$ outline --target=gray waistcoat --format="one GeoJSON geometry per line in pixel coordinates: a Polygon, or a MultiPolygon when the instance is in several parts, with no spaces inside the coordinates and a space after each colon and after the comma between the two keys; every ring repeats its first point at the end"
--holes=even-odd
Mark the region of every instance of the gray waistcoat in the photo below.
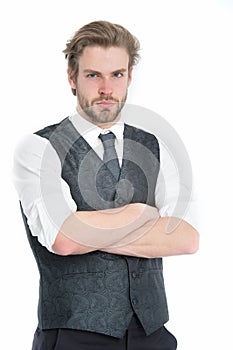
{"type": "MultiPolygon", "coordinates": [[[[116,337],[122,338],[135,311],[144,328],[147,336],[168,321],[168,314],[164,284],[161,258],[149,259],[123,256],[97,251],[82,255],[60,256],[50,252],[38,242],[37,238],[31,235],[25,215],[23,214],[24,221],[30,244],[37,262],[40,274],[40,288],[38,309],[39,327],[43,329],[60,328],[69,328],[97,332],[116,337]]],[[[48,127],[35,134],[49,139],[58,154],[63,165],[62,170],[62,177],[68,184],[73,198],[77,205],[77,210],[90,210],[121,206],[127,203],[140,202],[155,205],[154,193],[159,166],[158,160],[152,163],[152,158],[159,160],[159,146],[155,137],[148,133],[125,124],[124,135],[124,151],[120,179],[117,189],[115,180],[107,168],[88,144],[78,133],[68,118],[58,124],[48,127]],[[98,194],[103,200],[96,200],[96,193],[91,199],[90,188],[96,167],[100,168],[96,180],[96,186],[98,194]],[[81,165],[84,172],[83,160],[89,151],[90,158],[86,166],[85,182],[77,180],[81,165]],[[88,200],[81,195],[88,192],[88,200]],[[152,157],[148,156],[151,152],[152,157]]]]}

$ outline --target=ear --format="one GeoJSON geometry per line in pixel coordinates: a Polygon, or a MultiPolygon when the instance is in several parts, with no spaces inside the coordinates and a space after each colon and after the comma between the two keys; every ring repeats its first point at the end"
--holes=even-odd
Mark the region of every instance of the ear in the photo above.
{"type": "Polygon", "coordinates": [[[67,70],[68,77],[68,81],[71,87],[71,88],[76,90],[76,84],[71,76],[71,72],[69,67],[67,70]]]}
{"type": "Polygon", "coordinates": [[[129,66],[128,75],[128,86],[129,86],[132,80],[132,76],[133,66],[131,66],[130,68],[129,66]]]}

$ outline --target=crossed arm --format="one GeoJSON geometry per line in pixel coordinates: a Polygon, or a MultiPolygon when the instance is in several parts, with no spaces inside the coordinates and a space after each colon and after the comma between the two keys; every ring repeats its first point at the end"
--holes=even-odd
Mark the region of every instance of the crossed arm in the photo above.
{"type": "Polygon", "coordinates": [[[199,234],[192,226],[185,221],[174,217],[160,217],[157,209],[148,205],[140,203],[134,203],[121,208],[108,210],[96,211],[80,211],[72,215],[65,221],[57,235],[56,239],[52,248],[54,252],[61,255],[82,254],[97,250],[105,251],[110,253],[149,258],[195,253],[198,249],[199,241],[199,234]],[[80,243],[80,235],[76,234],[81,230],[83,234],[93,238],[93,244],[88,244],[87,241],[80,243]],[[103,236],[104,240],[100,241],[103,236]]]}
{"type": "MultiPolygon", "coordinates": [[[[174,217],[160,217],[156,208],[140,203],[134,203],[118,209],[95,211],[80,211],[71,215],[65,220],[70,210],[61,210],[62,215],[59,222],[60,229],[58,234],[53,227],[56,238],[52,248],[54,252],[61,255],[84,254],[96,250],[100,250],[115,254],[119,254],[151,258],[155,257],[193,253],[197,251],[199,238],[198,232],[187,222],[174,217]]],[[[29,216],[34,229],[34,235],[39,237],[46,247],[47,240],[41,234],[44,227],[50,227],[50,220],[47,220],[47,213],[43,204],[45,199],[50,201],[50,207],[63,206],[64,202],[64,195],[69,204],[68,207],[76,209],[76,205],[72,200],[68,186],[60,177],[61,169],[61,163],[56,152],[47,140],[36,135],[30,135],[20,146],[15,155],[14,169],[15,175],[15,185],[25,212],[29,216]],[[41,183],[46,186],[41,191],[41,183]],[[49,187],[48,197],[46,191],[49,187]],[[57,195],[61,192],[61,196],[57,195]]],[[[166,189],[168,193],[172,193],[168,198],[170,204],[170,199],[173,194],[174,181],[170,181],[175,177],[174,169],[170,169],[171,163],[164,158],[161,173],[168,176],[166,183],[166,189]]],[[[158,198],[155,203],[159,203],[158,198]]]]}

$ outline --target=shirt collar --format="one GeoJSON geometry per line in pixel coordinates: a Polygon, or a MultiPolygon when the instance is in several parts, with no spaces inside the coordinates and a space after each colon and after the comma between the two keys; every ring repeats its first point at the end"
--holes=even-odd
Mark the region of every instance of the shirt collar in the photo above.
{"type": "Polygon", "coordinates": [[[111,131],[115,134],[117,142],[118,141],[123,139],[124,125],[124,121],[120,120],[114,124],[114,125],[109,128],[105,129],[103,129],[95,125],[84,118],[78,113],[75,111],[69,118],[72,123],[77,130],[84,139],[88,142],[91,147],[94,146],[95,143],[100,133],[105,133],[111,131]]]}

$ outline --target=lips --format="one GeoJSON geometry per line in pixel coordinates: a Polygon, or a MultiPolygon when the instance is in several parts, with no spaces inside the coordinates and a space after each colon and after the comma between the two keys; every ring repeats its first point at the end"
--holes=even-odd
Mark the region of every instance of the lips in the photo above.
{"type": "Polygon", "coordinates": [[[98,102],[97,101],[97,105],[103,108],[111,108],[114,104],[114,102],[112,101],[106,100],[102,100],[98,102]]]}

